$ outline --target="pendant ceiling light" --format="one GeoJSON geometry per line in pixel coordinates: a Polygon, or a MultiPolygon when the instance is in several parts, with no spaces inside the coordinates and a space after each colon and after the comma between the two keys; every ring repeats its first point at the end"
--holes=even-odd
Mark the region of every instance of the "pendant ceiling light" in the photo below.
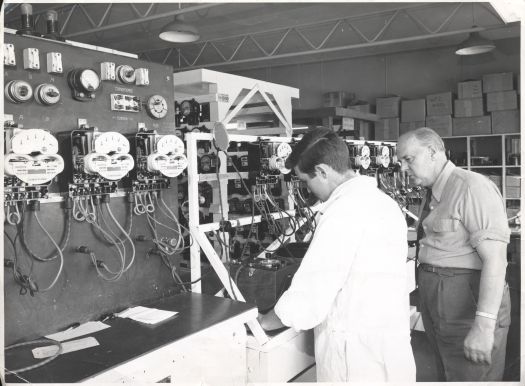
{"type": "MultiPolygon", "coordinates": [[[[465,40],[456,48],[455,54],[460,55],[474,55],[479,54],[486,53],[494,49],[495,45],[493,41],[485,38],[481,36],[479,32],[471,32],[466,40],[465,40]]],[[[474,3],[471,3],[472,25],[472,29],[478,28],[476,25],[474,11],[474,3]]]]}
{"type": "Polygon", "coordinates": [[[493,41],[485,38],[480,35],[479,32],[471,32],[468,38],[461,43],[457,48],[455,52],[458,55],[473,55],[485,53],[490,51],[494,49],[495,45],[493,41]]]}
{"type": "Polygon", "coordinates": [[[159,34],[159,38],[166,41],[176,43],[187,43],[197,41],[200,37],[197,28],[194,26],[185,22],[182,15],[177,15],[173,21],[164,26],[159,34]]]}

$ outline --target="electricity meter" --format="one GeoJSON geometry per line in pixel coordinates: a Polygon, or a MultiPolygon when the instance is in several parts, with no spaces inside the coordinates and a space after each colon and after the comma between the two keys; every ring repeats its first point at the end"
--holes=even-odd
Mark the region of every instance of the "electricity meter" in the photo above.
{"type": "Polygon", "coordinates": [[[146,105],[146,109],[148,113],[152,118],[157,119],[162,119],[167,115],[168,109],[167,101],[163,96],[159,95],[152,95],[147,101],[146,105]]]}
{"type": "Polygon", "coordinates": [[[5,89],[5,96],[10,102],[15,103],[21,103],[29,101],[33,95],[33,90],[31,86],[28,82],[21,80],[12,80],[6,84],[5,89]]]}
{"type": "Polygon", "coordinates": [[[379,155],[377,158],[377,162],[375,162],[379,165],[381,165],[385,168],[389,167],[390,161],[390,152],[388,146],[381,146],[380,149],[379,155]]]}
{"type": "Polygon", "coordinates": [[[364,144],[360,150],[360,153],[358,159],[358,164],[365,170],[369,168],[371,162],[370,155],[370,150],[369,146],[365,145],[364,144]]]}
{"type": "Polygon", "coordinates": [[[278,145],[276,152],[277,156],[281,158],[285,159],[291,154],[292,150],[291,146],[287,143],[282,143],[278,145]]]}
{"type": "Polygon", "coordinates": [[[129,142],[126,137],[119,133],[115,132],[105,132],[95,137],[94,144],[94,149],[93,149],[95,153],[103,153],[107,154],[112,153],[128,153],[130,148],[129,142]]]}
{"type": "Polygon", "coordinates": [[[35,98],[38,103],[44,105],[52,105],[58,103],[60,99],[60,92],[58,88],[54,85],[45,83],[38,86],[35,90],[35,98]]]}
{"type": "Polygon", "coordinates": [[[157,144],[157,148],[156,152],[159,154],[168,154],[170,153],[176,155],[183,155],[185,150],[183,141],[175,135],[164,135],[158,140],[157,144]]]}
{"type": "Polygon", "coordinates": [[[84,157],[84,171],[89,174],[97,174],[108,180],[121,180],[129,171],[133,169],[134,161],[130,154],[115,154],[111,156],[105,154],[95,153],[90,153],[84,157]]]}
{"type": "Polygon", "coordinates": [[[34,153],[51,154],[56,154],[58,151],[58,141],[53,135],[46,131],[39,129],[22,129],[15,133],[11,140],[11,149],[13,153],[20,154],[30,154],[34,153]]]}
{"type": "Polygon", "coordinates": [[[95,91],[99,90],[100,84],[100,78],[98,74],[92,69],[76,69],[69,72],[67,77],[68,83],[73,93],[73,98],[77,100],[84,101],[91,100],[95,98],[95,91]]]}
{"type": "Polygon", "coordinates": [[[150,154],[147,159],[147,165],[148,171],[153,172],[157,171],[170,178],[176,177],[182,173],[187,166],[188,162],[186,157],[184,154],[180,155],[174,155],[170,156],[162,154],[150,154]]]}

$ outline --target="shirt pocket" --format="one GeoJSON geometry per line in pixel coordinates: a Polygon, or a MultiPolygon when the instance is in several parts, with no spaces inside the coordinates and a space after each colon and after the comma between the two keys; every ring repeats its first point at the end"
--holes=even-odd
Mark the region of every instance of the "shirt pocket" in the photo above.
{"type": "Polygon", "coordinates": [[[434,220],[432,227],[433,231],[438,233],[449,232],[455,232],[458,230],[459,224],[459,220],[455,219],[445,218],[440,218],[442,219],[438,219],[434,220]]]}

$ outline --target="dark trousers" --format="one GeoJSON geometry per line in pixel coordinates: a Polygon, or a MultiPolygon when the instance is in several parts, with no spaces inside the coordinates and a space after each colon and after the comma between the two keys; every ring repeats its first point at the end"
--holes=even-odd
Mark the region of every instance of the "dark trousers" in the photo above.
{"type": "Polygon", "coordinates": [[[420,309],[426,334],[435,353],[439,379],[435,381],[501,381],[504,373],[507,335],[510,323],[510,295],[506,284],[496,324],[491,365],[477,364],[466,359],[464,355],[463,343],[474,321],[479,292],[480,276],[481,271],[449,268],[437,269],[433,272],[429,272],[429,266],[424,265],[419,267],[419,279],[420,309]]]}

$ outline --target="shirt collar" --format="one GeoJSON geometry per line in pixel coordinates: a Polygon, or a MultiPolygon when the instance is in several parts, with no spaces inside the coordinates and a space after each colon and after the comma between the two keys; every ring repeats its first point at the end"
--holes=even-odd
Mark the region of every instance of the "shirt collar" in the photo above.
{"type": "Polygon", "coordinates": [[[440,201],[444,189],[449,178],[452,173],[456,168],[456,167],[451,161],[447,161],[442,171],[441,171],[432,187],[432,194],[434,198],[438,201],[440,201]]]}

